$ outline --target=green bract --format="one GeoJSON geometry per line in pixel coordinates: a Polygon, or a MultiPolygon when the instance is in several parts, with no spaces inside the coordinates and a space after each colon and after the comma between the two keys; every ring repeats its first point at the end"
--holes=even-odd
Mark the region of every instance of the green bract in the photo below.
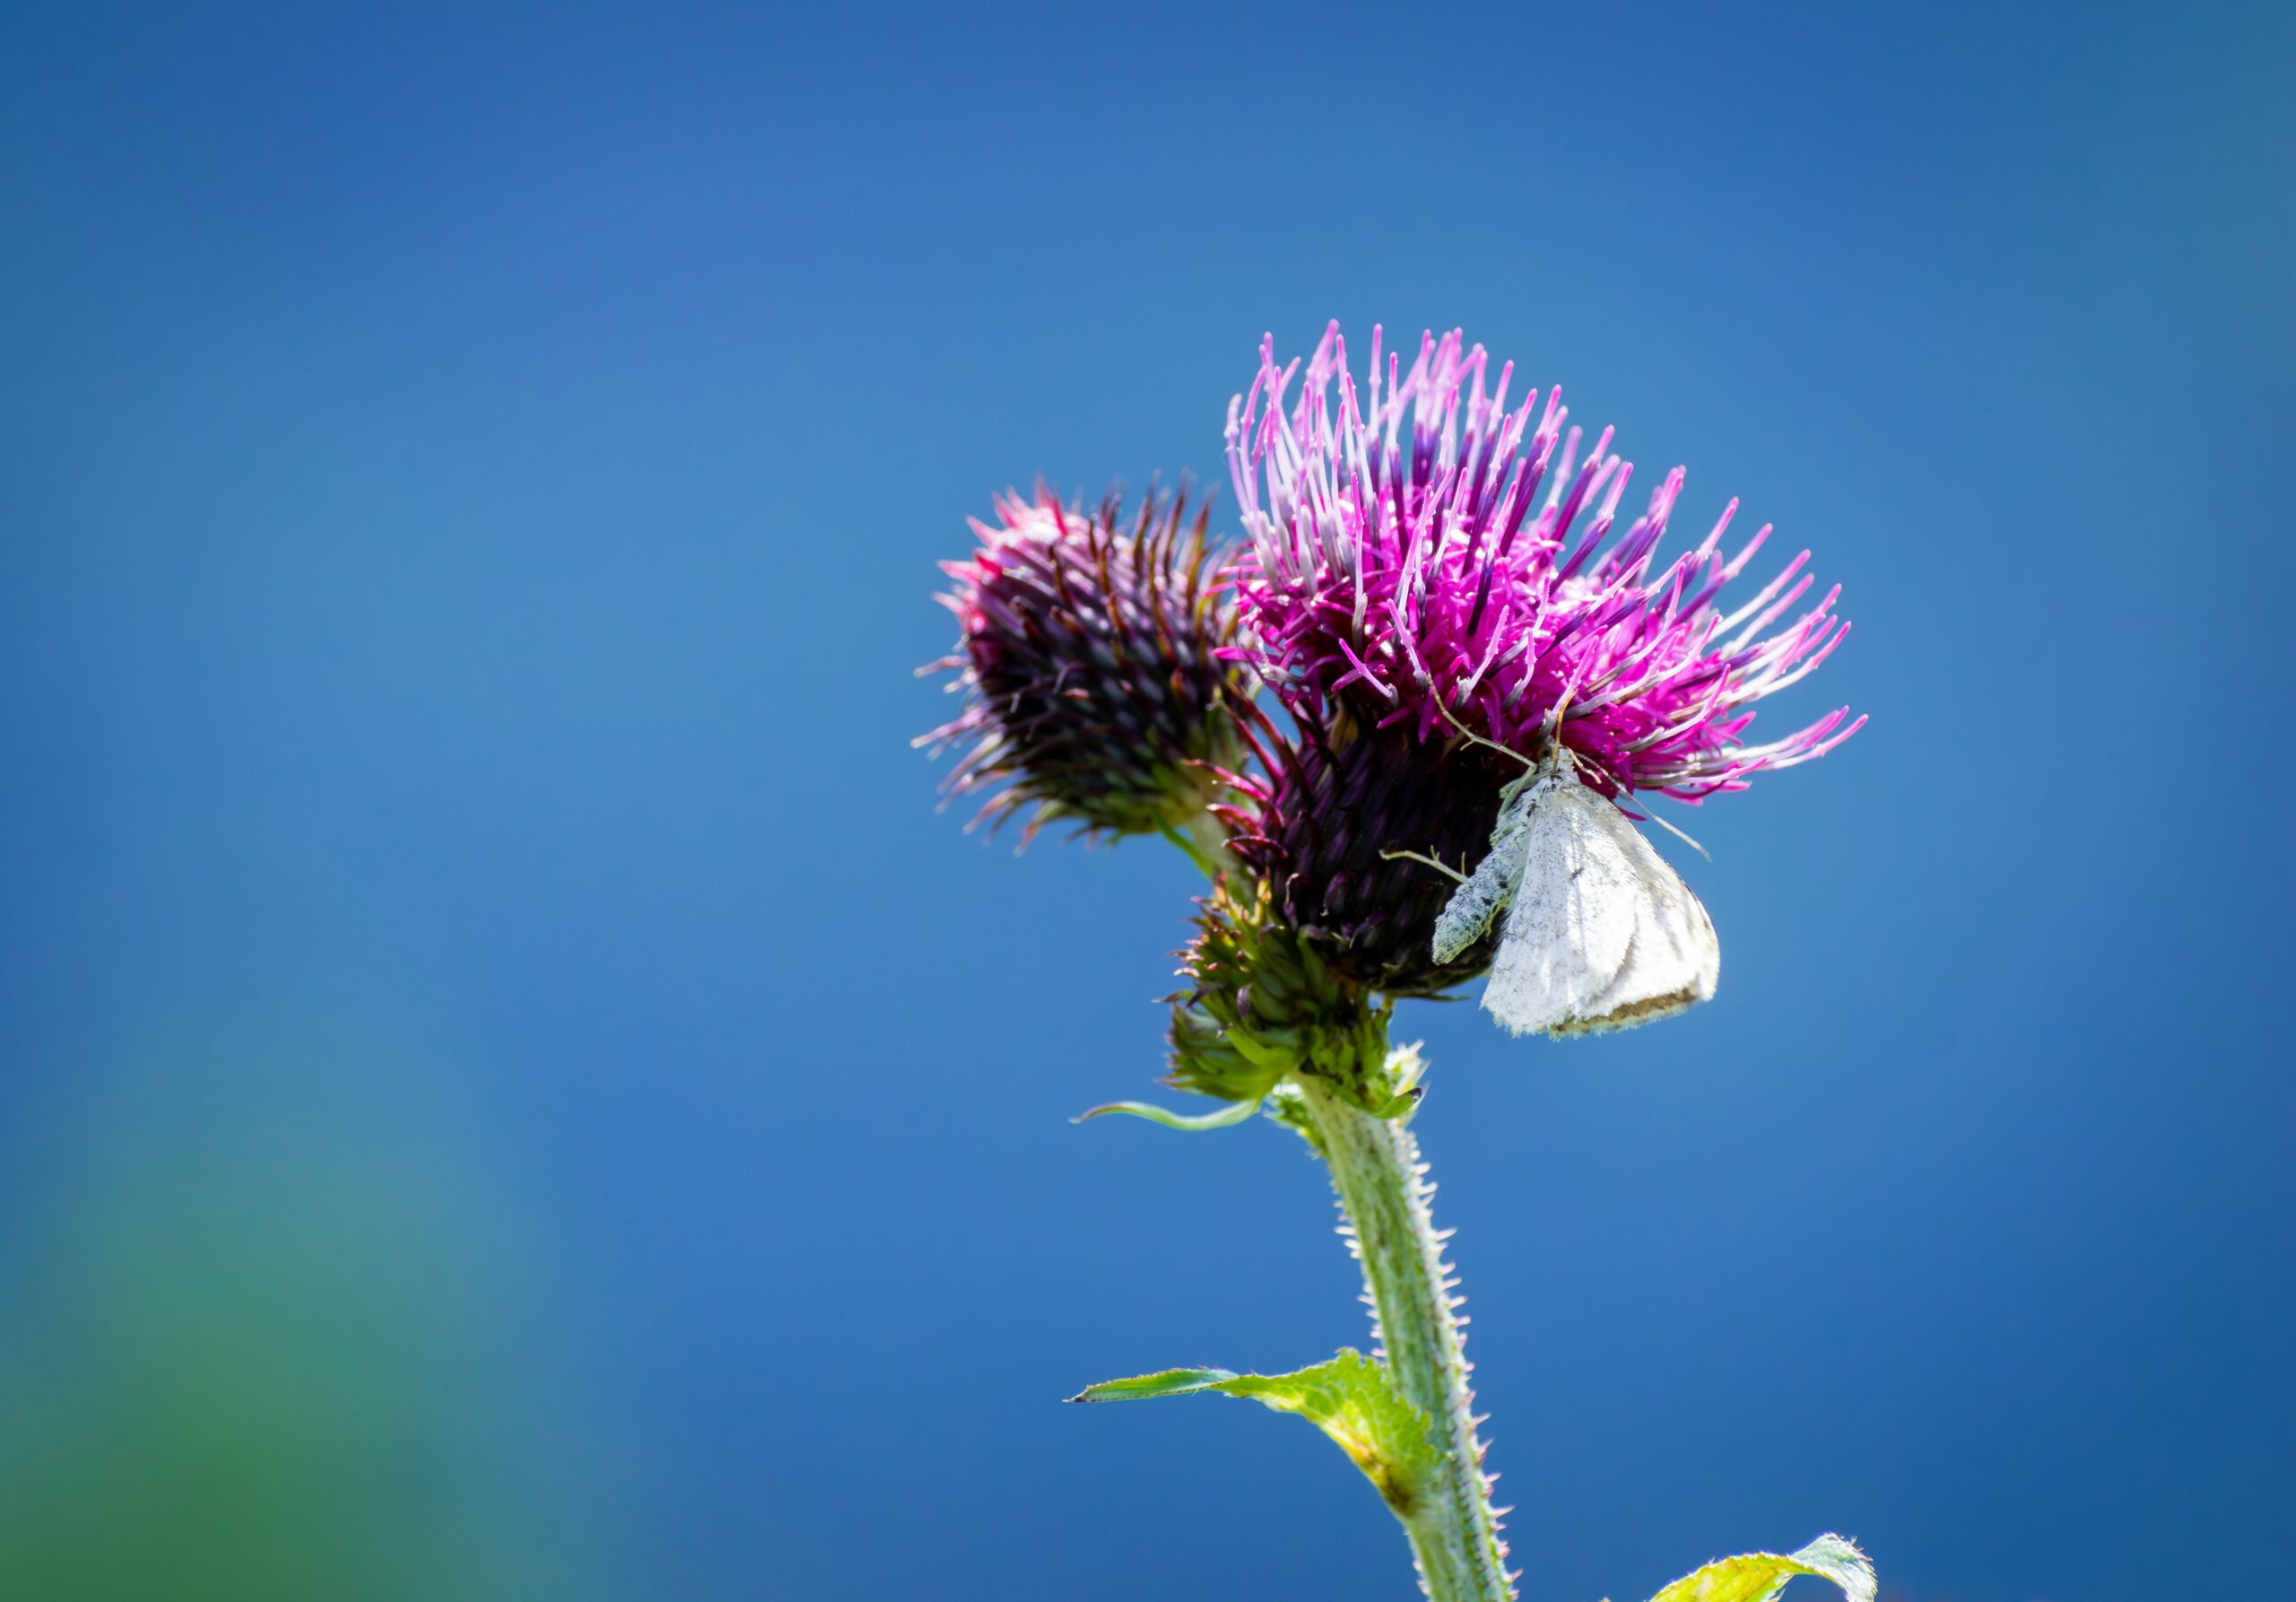
{"type": "Polygon", "coordinates": [[[1308,1075],[1330,1082],[1353,1104],[1376,1112],[1390,1103],[1396,1092],[1364,1066],[1383,1063],[1391,1001],[1373,997],[1333,971],[1318,951],[1276,916],[1265,880],[1248,880],[1238,889],[1232,875],[1221,878],[1200,904],[1197,936],[1183,955],[1192,988],[1174,997],[1169,1041],[1171,1054],[1168,1082],[1179,1088],[1236,1101],[1258,1101],[1289,1075],[1308,1075]]]}

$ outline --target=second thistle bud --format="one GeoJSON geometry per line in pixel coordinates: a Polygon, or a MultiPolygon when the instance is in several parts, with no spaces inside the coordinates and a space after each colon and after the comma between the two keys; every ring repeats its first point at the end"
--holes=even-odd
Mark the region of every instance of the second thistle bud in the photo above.
{"type": "Polygon", "coordinates": [[[1089,514],[1069,509],[1040,488],[1034,498],[1000,497],[995,524],[975,522],[981,543],[969,560],[944,565],[955,583],[941,598],[961,620],[959,651],[934,666],[955,670],[967,704],[959,717],[919,743],[970,743],[947,784],[951,794],[989,788],[984,816],[1032,805],[1031,829],[1057,819],[1074,819],[1087,832],[1119,836],[1187,828],[1199,817],[1220,781],[1212,770],[1235,766],[1239,747],[1230,707],[1243,695],[1243,669],[1219,656],[1232,636],[1232,614],[1213,588],[1206,510],[1187,518],[1185,493],[1145,499],[1128,520],[1113,495],[1089,514]]]}

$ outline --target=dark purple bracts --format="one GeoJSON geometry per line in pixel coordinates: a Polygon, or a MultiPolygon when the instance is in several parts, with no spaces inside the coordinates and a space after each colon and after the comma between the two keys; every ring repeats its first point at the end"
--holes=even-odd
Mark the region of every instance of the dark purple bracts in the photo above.
{"type": "Polygon", "coordinates": [[[1031,804],[1031,831],[1050,819],[1074,819],[1089,832],[1119,836],[1188,826],[1219,787],[1213,769],[1233,766],[1241,752],[1231,716],[1250,673],[1222,653],[1234,640],[1233,611],[1213,585],[1205,511],[1187,518],[1185,493],[1145,498],[1127,521],[1113,495],[1088,515],[1066,509],[1039,488],[1034,498],[999,497],[995,524],[974,521],[980,543],[970,560],[943,565],[955,584],[941,599],[961,620],[960,651],[926,669],[955,671],[967,704],[958,717],[918,743],[969,744],[946,784],[951,795],[987,788],[982,816],[996,817],[1031,804]]]}

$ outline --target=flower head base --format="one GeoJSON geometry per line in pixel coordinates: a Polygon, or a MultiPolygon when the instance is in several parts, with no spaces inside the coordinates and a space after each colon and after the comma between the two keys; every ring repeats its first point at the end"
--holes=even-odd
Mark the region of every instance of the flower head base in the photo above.
{"type": "Polygon", "coordinates": [[[1368,392],[1360,399],[1335,322],[1309,360],[1297,399],[1285,398],[1300,363],[1279,368],[1269,339],[1255,384],[1229,410],[1229,457],[1249,543],[1235,578],[1239,612],[1253,635],[1249,659],[1291,706],[1344,705],[1376,727],[1449,739],[1444,712],[1500,744],[1526,751],[1559,718],[1561,741],[1593,762],[1607,788],[1655,788],[1687,801],[1744,786],[1749,774],[1817,757],[1857,731],[1844,709],[1778,741],[1749,742],[1753,702],[1810,673],[1848,632],[1831,610],[1839,588],[1772,634],[1811,588],[1804,552],[1759,593],[1726,614],[1717,601],[1769,535],[1767,526],[1729,557],[1720,548],[1735,501],[1699,546],[1660,567],[1657,553],[1684,476],[1675,468],[1622,538],[1606,544],[1632,468],[1611,452],[1607,430],[1580,462],[1581,434],[1551,390],[1542,410],[1535,390],[1509,411],[1510,363],[1487,393],[1485,352],[1428,335],[1407,374],[1391,354],[1382,376],[1379,330],[1374,329],[1368,392]]]}
{"type": "Polygon", "coordinates": [[[1407,730],[1363,723],[1343,703],[1296,712],[1291,737],[1255,728],[1264,773],[1236,779],[1237,800],[1215,809],[1230,829],[1234,855],[1264,877],[1283,921],[1335,971],[1360,986],[1392,996],[1432,995],[1474,976],[1488,964],[1493,941],[1481,938],[1446,964],[1434,962],[1430,947],[1435,921],[1455,890],[1454,882],[1399,849],[1468,867],[1489,846],[1503,784],[1515,774],[1503,759],[1465,742],[1423,745],[1407,730]]]}
{"type": "Polygon", "coordinates": [[[1395,1092],[1379,1074],[1389,1003],[1378,1003],[1327,965],[1315,943],[1300,936],[1274,905],[1266,882],[1223,875],[1199,904],[1196,936],[1182,955],[1191,988],[1172,997],[1170,1084],[1231,1101],[1258,1101],[1292,1073],[1315,1075],[1368,1109],[1384,1104],[1395,1092]]]}
{"type": "Polygon", "coordinates": [[[955,585],[940,597],[961,619],[960,651],[926,668],[954,670],[967,702],[961,715],[918,744],[970,743],[945,786],[952,795],[989,788],[982,816],[998,817],[1026,803],[1035,807],[1029,831],[1055,818],[1074,818],[1086,831],[1118,836],[1184,827],[1200,814],[1219,783],[1212,770],[1233,765],[1239,748],[1229,705],[1243,696],[1248,671],[1222,654],[1233,637],[1233,614],[1213,588],[1207,510],[1187,519],[1185,493],[1145,498],[1126,524],[1113,494],[1089,515],[1068,509],[1039,487],[1034,497],[1000,496],[995,523],[973,522],[981,543],[968,561],[943,564],[955,585]]]}

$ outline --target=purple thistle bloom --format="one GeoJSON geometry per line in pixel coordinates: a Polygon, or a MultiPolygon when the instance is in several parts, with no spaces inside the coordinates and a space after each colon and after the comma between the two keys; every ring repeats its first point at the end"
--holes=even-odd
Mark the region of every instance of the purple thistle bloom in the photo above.
{"type": "Polygon", "coordinates": [[[1233,582],[1250,643],[1236,647],[1289,705],[1320,722],[1341,706],[1373,727],[1450,739],[1443,711],[1498,743],[1528,753],[1559,710],[1562,743],[1591,760],[1613,788],[1653,788],[1687,801],[1745,786],[1748,775],[1821,756],[1862,727],[1843,708],[1779,740],[1750,742],[1754,702],[1811,673],[1848,632],[1831,609],[1839,587],[1781,627],[1812,586],[1803,552],[1752,597],[1725,613],[1717,602],[1769,536],[1767,525],[1732,556],[1720,549],[1735,501],[1697,547],[1660,567],[1657,552],[1684,477],[1677,466],[1622,537],[1608,541],[1632,467],[1612,453],[1608,429],[1580,461],[1581,435],[1552,390],[1542,410],[1535,390],[1509,411],[1510,363],[1486,393],[1486,352],[1429,334],[1407,374],[1373,333],[1368,395],[1360,400],[1335,321],[1311,357],[1297,399],[1285,400],[1300,362],[1279,368],[1268,337],[1256,382],[1229,409],[1228,452],[1248,542],[1233,582]]]}
{"type": "Polygon", "coordinates": [[[1187,827],[1205,808],[1242,750],[1230,707],[1247,694],[1248,671],[1222,654],[1233,637],[1233,612],[1213,582],[1214,562],[1207,543],[1208,507],[1187,519],[1185,493],[1144,498],[1127,524],[1113,493],[1089,515],[1067,509],[1039,487],[1031,500],[1010,492],[996,500],[996,522],[972,521],[980,544],[968,561],[942,564],[955,584],[938,598],[960,618],[959,650],[922,671],[953,670],[967,703],[957,718],[916,742],[936,748],[969,742],[944,788],[952,795],[988,788],[981,816],[996,818],[1033,803],[1030,832],[1051,819],[1074,818],[1089,832],[1119,836],[1187,827]]]}

